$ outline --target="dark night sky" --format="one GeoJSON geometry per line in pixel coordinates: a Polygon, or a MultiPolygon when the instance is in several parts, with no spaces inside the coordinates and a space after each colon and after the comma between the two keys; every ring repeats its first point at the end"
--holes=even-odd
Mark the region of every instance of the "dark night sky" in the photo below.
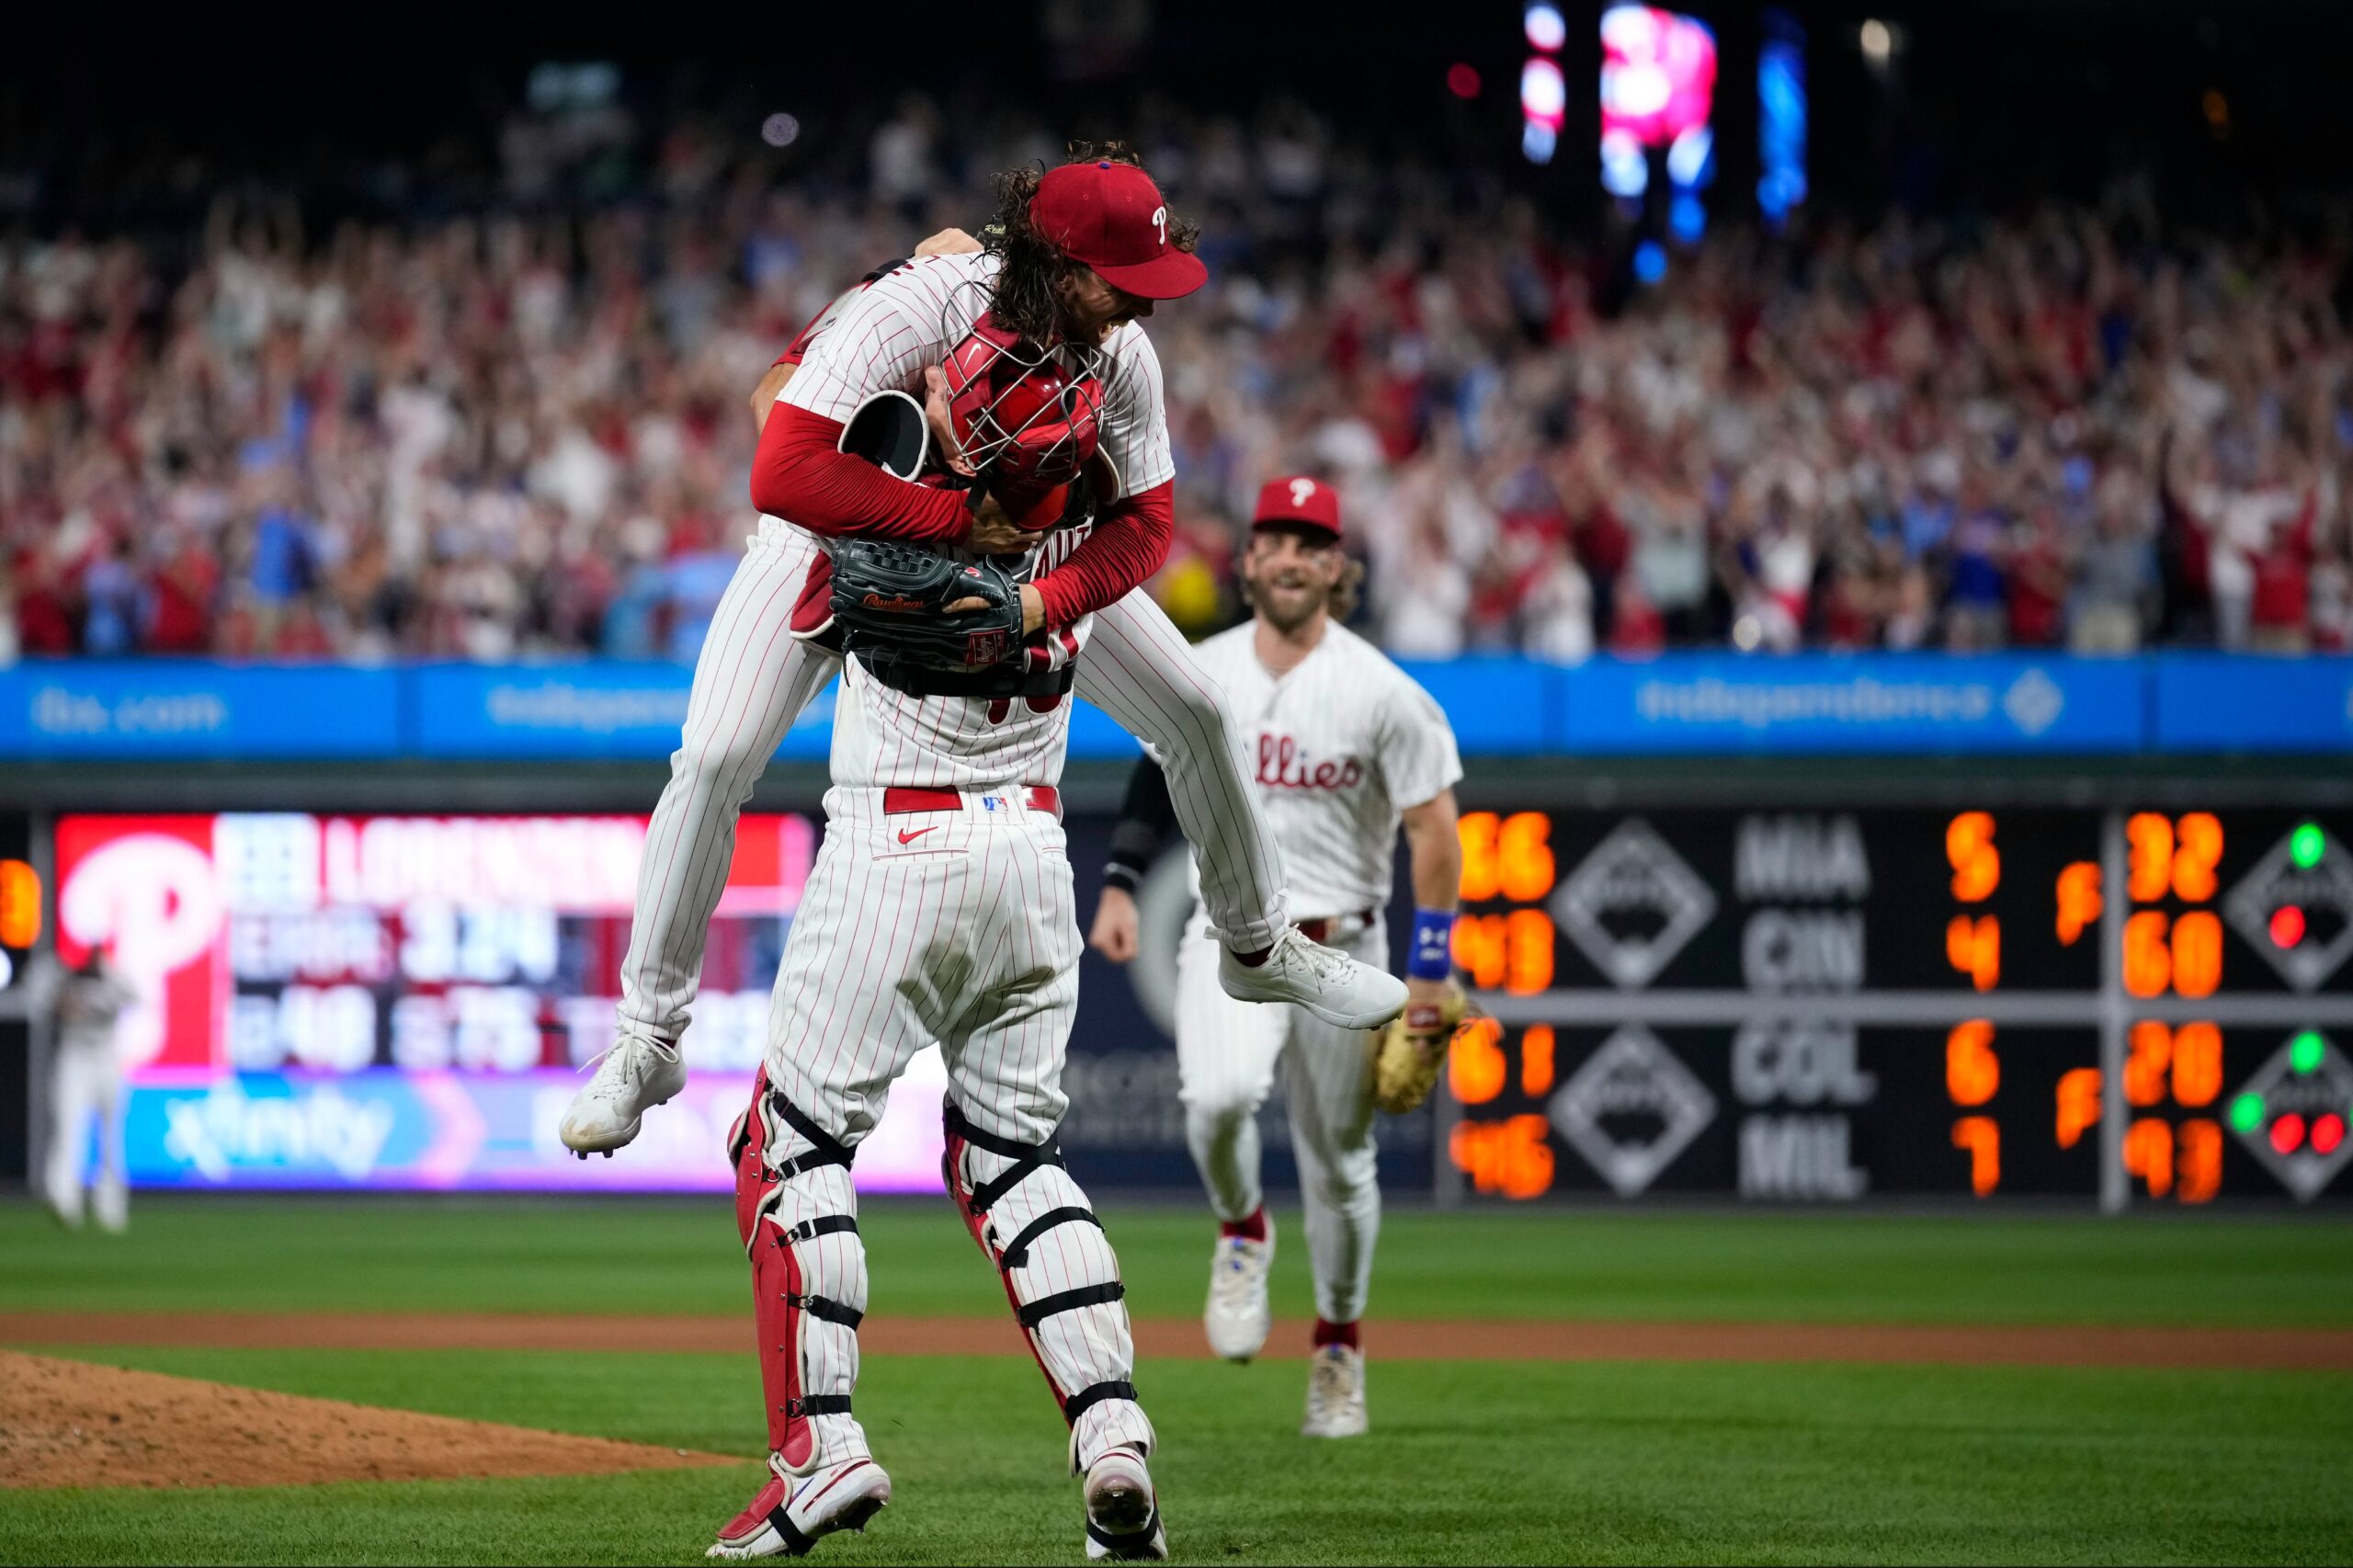
{"type": "MultiPolygon", "coordinates": [[[[94,7],[46,6],[13,20],[0,71],[0,168],[40,166],[52,185],[106,181],[125,166],[192,153],[212,168],[286,176],[326,153],[398,160],[480,157],[533,63],[546,59],[617,61],[633,105],[663,112],[684,105],[730,120],[789,108],[816,126],[857,124],[915,85],[968,107],[1015,101],[1070,128],[1111,118],[1138,92],[1156,85],[1190,103],[1247,105],[1272,90],[1296,95],[1378,143],[1472,150],[1514,163],[1519,7],[1506,0],[1423,6],[1400,23],[1392,7],[1157,0],[1142,44],[1093,80],[1059,69],[1038,5],[774,9],[772,26],[746,28],[747,11],[662,7],[657,27],[635,10],[349,8],[255,22],[200,6],[126,17],[94,7]],[[1454,59],[1479,66],[1488,87],[1472,107],[1447,98],[1441,75],[1454,59]]],[[[1995,204],[2025,191],[2087,189],[2121,161],[2154,162],[2173,187],[2211,204],[2248,189],[2347,193],[2344,62],[2353,58],[2353,6],[2104,0],[2007,0],[2001,4],[1789,5],[1811,31],[1816,195],[1869,208],[1890,198],[1995,204]],[[1855,45],[1857,23],[1870,14],[1896,19],[1907,39],[1892,85],[1873,79],[1855,45]],[[2199,106],[2211,86],[2231,104],[2230,136],[2215,137],[2199,106]]],[[[1694,5],[1718,29],[1725,58],[1719,118],[1737,152],[1757,6],[1694,5]]],[[[1571,128],[1591,121],[1596,6],[1570,4],[1571,128]]],[[[1059,0],[1082,15],[1120,11],[1123,0],[1059,0]]],[[[1590,185],[1589,159],[1571,155],[1562,176],[1590,185]]]]}

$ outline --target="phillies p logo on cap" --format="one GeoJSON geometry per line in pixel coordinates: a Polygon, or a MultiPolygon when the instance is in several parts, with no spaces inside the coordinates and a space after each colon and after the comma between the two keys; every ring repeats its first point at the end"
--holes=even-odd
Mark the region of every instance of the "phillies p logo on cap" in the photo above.
{"type": "Polygon", "coordinates": [[[1342,531],[1336,493],[1326,483],[1308,476],[1295,475],[1270,479],[1260,490],[1253,514],[1253,528],[1279,523],[1301,524],[1339,538],[1342,531]]]}
{"type": "Polygon", "coordinates": [[[1197,256],[1171,244],[1166,204],[1154,180],[1133,165],[1100,160],[1063,165],[1045,174],[1029,204],[1029,219],[1038,233],[1071,258],[1085,263],[1113,286],[1147,300],[1175,299],[1194,291],[1207,279],[1206,267],[1197,256]]]}

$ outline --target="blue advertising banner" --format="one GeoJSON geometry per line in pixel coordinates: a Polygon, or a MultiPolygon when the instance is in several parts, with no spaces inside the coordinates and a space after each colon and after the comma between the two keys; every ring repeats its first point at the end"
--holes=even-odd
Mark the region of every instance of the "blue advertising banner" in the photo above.
{"type": "MultiPolygon", "coordinates": [[[[1499,655],[1405,666],[1449,715],[1465,756],[1870,754],[2329,753],[2353,750],[2353,658],[2167,653],[2110,660],[2060,655],[1804,654],[1776,657],[1694,653],[1558,666],[1499,655]]],[[[506,665],[438,663],[375,668],[155,660],[35,660],[0,670],[0,757],[43,759],[664,759],[677,746],[692,672],[684,664],[594,661],[506,665]]],[[[1137,743],[1098,710],[1074,701],[1071,756],[1118,761],[1139,755],[1137,743]]],[[[820,761],[828,754],[835,687],[813,699],[779,747],[779,757],[820,761]]]]}
{"type": "Polygon", "coordinates": [[[2076,660],[2064,657],[1803,654],[1760,659],[1728,655],[1670,655],[1649,660],[1598,659],[1565,672],[1562,748],[1574,753],[1632,754],[1980,753],[1990,752],[2100,753],[2138,751],[2144,739],[2144,668],[2139,660],[2076,660]]]}
{"type": "Polygon", "coordinates": [[[31,759],[381,757],[402,750],[399,719],[400,670],[378,668],[225,665],[195,660],[35,660],[0,670],[0,756],[31,759]]]}
{"type": "Polygon", "coordinates": [[[2353,750],[2353,658],[2173,653],[2154,657],[2152,750],[2182,752],[2329,753],[2353,750]]]}
{"type": "MultiPolygon", "coordinates": [[[[625,759],[666,757],[678,745],[691,686],[691,668],[673,663],[582,662],[543,665],[426,665],[412,668],[414,730],[407,748],[415,756],[476,758],[520,757],[625,759]]],[[[833,715],[839,687],[835,680],[820,692],[787,733],[776,755],[781,758],[822,761],[828,756],[833,715]]],[[[1116,758],[1138,756],[1141,748],[1116,723],[1086,703],[1074,706],[1071,756],[1116,758]]]]}
{"type": "Polygon", "coordinates": [[[1415,661],[1403,666],[1447,712],[1461,753],[1477,756],[1530,755],[1564,749],[1560,687],[1579,672],[1510,656],[1472,656],[1443,663],[1415,661]]]}
{"type": "MultiPolygon", "coordinates": [[[[517,757],[625,759],[665,757],[677,747],[688,701],[692,669],[668,663],[583,661],[539,665],[425,665],[412,668],[414,731],[406,739],[413,755],[440,757],[493,758],[517,757]]],[[[779,756],[822,758],[827,754],[835,687],[830,686],[813,701],[779,747],[779,756]]]]}

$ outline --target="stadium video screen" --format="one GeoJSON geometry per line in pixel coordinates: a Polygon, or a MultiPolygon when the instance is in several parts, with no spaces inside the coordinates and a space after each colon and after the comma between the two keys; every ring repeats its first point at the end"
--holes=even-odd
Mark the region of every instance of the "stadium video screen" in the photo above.
{"type": "MultiPolygon", "coordinates": [[[[724,1189],[732,1178],[722,1147],[765,1048],[769,986],[813,861],[817,827],[803,814],[745,814],[724,882],[686,1051],[699,1071],[622,1160],[571,1161],[555,1131],[585,1063],[609,1043],[646,819],[633,816],[334,816],[294,812],[61,817],[55,828],[57,946],[68,963],[104,942],[146,1001],[121,1023],[118,1044],[131,1065],[128,1135],[132,1180],[144,1187],[724,1189]]],[[[861,1150],[856,1178],[866,1190],[938,1190],[939,1119],[918,1083],[861,1150]]],[[[910,1076],[943,1081],[933,1052],[910,1076]]]]}

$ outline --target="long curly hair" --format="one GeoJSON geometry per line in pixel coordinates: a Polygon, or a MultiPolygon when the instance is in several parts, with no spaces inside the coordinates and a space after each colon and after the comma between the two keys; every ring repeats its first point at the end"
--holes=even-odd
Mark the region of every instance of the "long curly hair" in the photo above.
{"type": "MultiPolygon", "coordinates": [[[[1029,207],[1046,172],[1041,165],[1002,172],[992,178],[998,209],[982,233],[983,250],[1001,258],[989,308],[997,324],[1041,348],[1062,336],[1061,281],[1078,265],[1035,231],[1029,222],[1029,207]]],[[[1123,142],[1074,141],[1067,144],[1065,165],[1110,161],[1141,167],[1141,159],[1123,142]]],[[[1190,253],[1199,245],[1199,225],[1170,214],[1167,241],[1177,249],[1190,253]]]]}

